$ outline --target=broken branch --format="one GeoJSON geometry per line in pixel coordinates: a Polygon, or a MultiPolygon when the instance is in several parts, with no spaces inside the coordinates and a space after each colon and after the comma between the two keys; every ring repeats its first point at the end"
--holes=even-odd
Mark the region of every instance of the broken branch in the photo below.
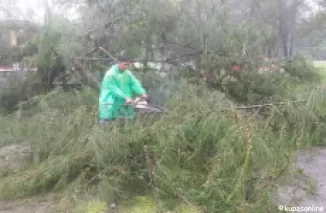
{"type": "Polygon", "coordinates": [[[295,103],[306,102],[306,100],[295,100],[297,101],[292,101],[280,102],[264,104],[257,105],[243,106],[239,107],[225,108],[220,109],[221,111],[225,110],[238,109],[250,109],[266,107],[280,105],[282,105],[290,103],[295,103]]]}
{"type": "Polygon", "coordinates": [[[82,57],[72,57],[69,59],[73,59],[83,61],[110,61],[110,59],[106,58],[96,58],[82,57]]]}
{"type": "Polygon", "coordinates": [[[80,37],[89,37],[90,34],[97,30],[98,30],[103,27],[106,27],[116,21],[123,18],[125,16],[119,16],[117,17],[116,17],[109,21],[103,24],[98,27],[88,31],[83,35],[80,37]]]}
{"type": "Polygon", "coordinates": [[[109,56],[115,61],[117,61],[117,59],[113,56],[106,50],[102,47],[99,47],[100,51],[101,50],[109,56]]]}

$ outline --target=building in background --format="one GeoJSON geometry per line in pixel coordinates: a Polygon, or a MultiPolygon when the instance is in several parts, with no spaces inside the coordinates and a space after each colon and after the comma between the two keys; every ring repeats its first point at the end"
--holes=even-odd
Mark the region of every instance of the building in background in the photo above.
{"type": "Polygon", "coordinates": [[[29,69],[25,67],[21,64],[22,52],[22,48],[26,43],[34,38],[38,33],[39,27],[35,24],[31,22],[27,21],[15,20],[2,20],[0,23],[0,72],[25,71],[34,71],[37,69],[29,69]]]}

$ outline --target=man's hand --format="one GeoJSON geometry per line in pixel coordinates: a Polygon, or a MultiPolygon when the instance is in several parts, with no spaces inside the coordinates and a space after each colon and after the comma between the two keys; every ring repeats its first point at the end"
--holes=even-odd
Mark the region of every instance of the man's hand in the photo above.
{"type": "Polygon", "coordinates": [[[133,102],[133,100],[129,98],[125,98],[126,105],[127,104],[132,104],[133,102]]]}
{"type": "Polygon", "coordinates": [[[145,94],[143,94],[142,93],[141,98],[143,98],[147,100],[148,98],[149,97],[145,94]]]}

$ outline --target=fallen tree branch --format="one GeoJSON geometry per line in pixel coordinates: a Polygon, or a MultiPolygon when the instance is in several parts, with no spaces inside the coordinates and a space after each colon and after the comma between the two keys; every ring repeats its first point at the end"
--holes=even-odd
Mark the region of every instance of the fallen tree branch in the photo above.
{"type": "Polygon", "coordinates": [[[193,51],[198,51],[198,49],[192,46],[191,47],[191,42],[190,42],[187,44],[183,44],[171,41],[167,41],[166,40],[165,45],[175,45],[190,49],[195,50],[193,51]]]}
{"type": "Polygon", "coordinates": [[[81,36],[81,38],[84,37],[89,37],[89,35],[95,31],[99,30],[103,27],[105,27],[106,29],[106,27],[114,22],[119,20],[120,19],[124,18],[124,16],[119,16],[117,17],[116,17],[112,19],[111,20],[106,22],[98,27],[95,28],[86,32],[85,34],[81,36]]]}
{"type": "Polygon", "coordinates": [[[96,51],[98,48],[94,48],[92,49],[87,52],[82,56],[79,58],[83,58],[96,51]]]}
{"type": "MultiPolygon", "coordinates": [[[[172,57],[170,57],[164,60],[146,60],[147,62],[160,63],[174,64],[173,61],[180,59],[185,57],[202,55],[203,53],[203,51],[198,51],[200,52],[195,52],[191,53],[183,54],[176,55],[172,57]]],[[[98,45],[94,38],[90,38],[96,43],[94,44],[98,47],[93,48],[95,49],[93,52],[98,49],[99,49],[106,54],[112,59],[111,61],[117,62],[117,60],[109,51],[98,45]]],[[[110,60],[103,58],[86,58],[86,53],[85,55],[81,57],[76,57],[71,59],[83,60],[88,61],[86,60],[93,61],[110,61],[110,60]]],[[[144,60],[145,59],[135,58],[137,59],[133,59],[132,62],[138,62],[142,63],[144,60]]],[[[225,53],[205,53],[208,54],[212,54],[216,55],[225,56],[225,53]]]]}
{"type": "Polygon", "coordinates": [[[178,189],[174,190],[181,199],[184,200],[185,204],[186,202],[187,204],[198,212],[202,212],[200,208],[195,205],[190,201],[188,200],[184,194],[184,193],[181,188],[176,188],[178,189]]]}
{"type": "MultiPolygon", "coordinates": [[[[78,61],[80,61],[80,59],[74,58],[73,57],[71,58],[73,61],[72,66],[72,70],[74,70],[76,65],[79,64],[80,65],[78,61]]],[[[78,58],[83,58],[92,53],[96,51],[98,48],[94,48],[90,50],[83,55],[84,56],[82,56],[78,58]]]]}
{"type": "Polygon", "coordinates": [[[239,107],[223,108],[219,110],[223,111],[225,110],[240,109],[252,109],[266,107],[274,106],[279,105],[284,105],[290,103],[295,103],[306,102],[306,100],[297,100],[295,101],[290,101],[280,102],[264,104],[256,105],[243,106],[239,107]]]}
{"type": "Polygon", "coordinates": [[[102,47],[100,47],[98,48],[109,56],[115,61],[117,61],[117,59],[113,56],[106,50],[102,47]]]}
{"type": "Polygon", "coordinates": [[[93,75],[84,70],[82,64],[78,62],[75,65],[79,66],[79,70],[80,70],[78,73],[80,76],[86,80],[90,78],[91,78],[92,81],[99,87],[100,87],[100,83],[96,78],[95,79],[93,75]]]}
{"type": "MultiPolygon", "coordinates": [[[[178,59],[183,59],[181,58],[195,56],[206,54],[207,55],[212,55],[227,56],[227,54],[225,53],[211,53],[213,52],[204,53],[203,51],[200,51],[196,52],[183,54],[179,54],[168,58],[164,60],[146,60],[147,62],[162,63],[174,64],[172,62],[178,59]]],[[[138,59],[134,59],[134,61],[142,61],[145,59],[141,59],[137,58],[138,59]]]]}
{"type": "Polygon", "coordinates": [[[72,57],[69,59],[74,59],[82,61],[113,61],[107,58],[97,58],[83,57],[72,57]]]}
{"type": "Polygon", "coordinates": [[[280,169],[276,176],[269,176],[265,178],[262,179],[258,178],[253,178],[248,181],[249,183],[255,181],[267,181],[267,183],[265,184],[260,188],[256,190],[254,190],[258,192],[250,197],[250,199],[257,199],[258,196],[260,196],[264,189],[273,184],[287,171],[290,164],[290,159],[286,153],[284,151],[283,153],[286,159],[286,163],[284,167],[280,169]]]}
{"type": "Polygon", "coordinates": [[[296,100],[294,101],[290,101],[280,102],[264,104],[256,105],[243,106],[235,107],[221,108],[213,109],[204,113],[200,114],[197,114],[195,118],[196,119],[195,123],[197,123],[206,116],[211,113],[216,112],[228,111],[235,110],[240,110],[245,109],[243,110],[250,109],[262,109],[260,108],[275,106],[280,105],[284,105],[290,103],[299,103],[306,102],[306,100],[296,100]]]}

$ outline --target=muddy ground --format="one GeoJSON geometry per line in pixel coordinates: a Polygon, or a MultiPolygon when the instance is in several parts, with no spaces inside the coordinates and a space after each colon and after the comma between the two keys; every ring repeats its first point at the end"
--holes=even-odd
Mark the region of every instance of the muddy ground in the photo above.
{"type": "MultiPolygon", "coordinates": [[[[294,175],[292,183],[288,184],[279,188],[278,195],[278,199],[277,203],[284,206],[315,207],[324,207],[324,211],[326,212],[326,149],[315,149],[310,151],[300,152],[297,156],[295,160],[296,167],[302,171],[302,173],[294,175]],[[307,176],[306,180],[301,180],[303,176],[307,176]]],[[[36,197],[11,201],[0,200],[0,213],[51,213],[50,209],[55,203],[52,196],[48,196],[40,197],[36,197]]],[[[8,145],[0,148],[0,174],[9,170],[13,171],[21,170],[24,166],[23,162],[25,157],[27,157],[31,150],[28,144],[21,143],[21,144],[8,145]]]]}
{"type": "Polygon", "coordinates": [[[35,197],[26,199],[22,199],[13,201],[0,201],[0,213],[50,213],[49,209],[53,206],[54,200],[50,198],[52,197],[49,195],[45,197],[35,197]]]}
{"type": "Polygon", "coordinates": [[[297,173],[291,178],[292,182],[286,185],[279,188],[278,195],[279,195],[278,202],[281,205],[286,205],[292,207],[315,207],[315,211],[309,211],[312,212],[318,212],[320,209],[317,211],[316,207],[323,207],[326,213],[326,148],[323,149],[314,149],[298,153],[295,162],[296,167],[302,173],[297,173]]]}

